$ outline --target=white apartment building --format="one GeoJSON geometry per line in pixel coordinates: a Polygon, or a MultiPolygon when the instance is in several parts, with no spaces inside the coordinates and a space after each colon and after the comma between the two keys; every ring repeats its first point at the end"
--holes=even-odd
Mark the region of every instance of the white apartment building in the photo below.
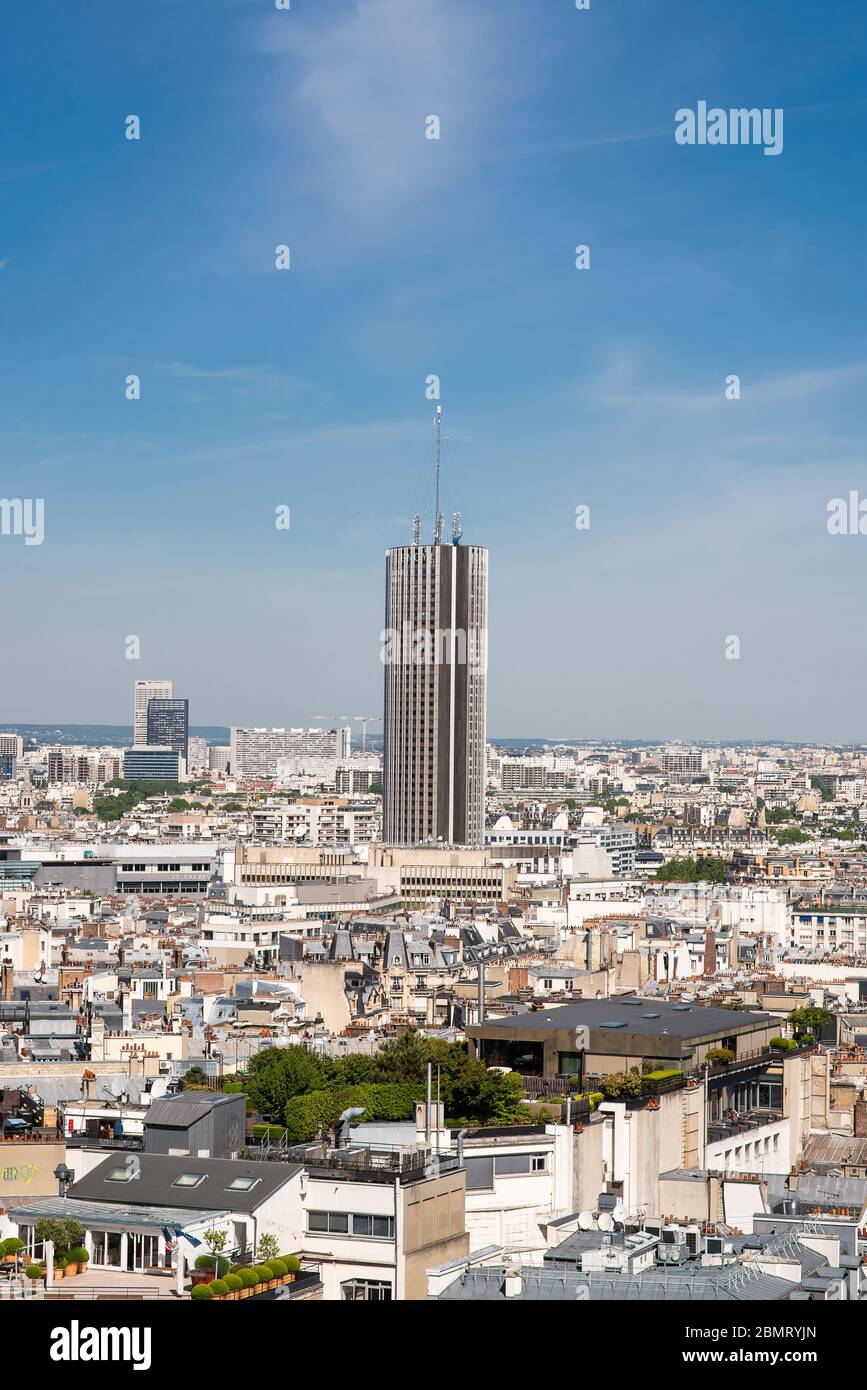
{"type": "Polygon", "coordinates": [[[174,680],[136,680],[134,687],[133,743],[137,746],[146,745],[148,741],[147,734],[147,714],[149,701],[153,699],[174,699],[174,680]]]}
{"type": "Polygon", "coordinates": [[[333,729],[301,728],[232,727],[230,734],[230,764],[232,775],[239,780],[276,777],[279,763],[295,759],[322,759],[340,762],[348,758],[351,751],[351,725],[333,729]]]}
{"type": "Polygon", "coordinates": [[[513,1252],[545,1249],[546,1243],[541,1226],[569,1214],[573,1209],[573,1131],[565,1125],[528,1126],[524,1133],[478,1133],[465,1139],[462,1148],[466,1174],[466,1222],[471,1252],[493,1244],[513,1252]]]}
{"type": "Polygon", "coordinates": [[[352,847],[381,839],[382,819],[380,804],[372,802],[368,805],[348,805],[325,801],[314,800],[292,803],[280,802],[255,808],[250,815],[254,838],[284,842],[301,842],[315,846],[352,847]]]}
{"type": "Polygon", "coordinates": [[[799,951],[822,952],[833,954],[867,956],[867,903],[843,905],[829,909],[804,909],[793,911],[790,915],[788,947],[799,951]]]}
{"type": "Polygon", "coordinates": [[[625,878],[632,875],[635,865],[636,836],[635,832],[622,826],[605,824],[600,826],[581,826],[573,834],[574,843],[571,855],[565,855],[562,862],[564,875],[568,877],[592,879],[625,878]]]}

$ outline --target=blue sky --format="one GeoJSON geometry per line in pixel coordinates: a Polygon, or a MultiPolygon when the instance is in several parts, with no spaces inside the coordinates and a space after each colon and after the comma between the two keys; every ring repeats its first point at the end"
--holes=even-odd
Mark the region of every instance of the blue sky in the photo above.
{"type": "Polygon", "coordinates": [[[0,535],[0,578],[7,624],[0,657],[0,720],[125,721],[134,678],[173,676],[195,723],[282,723],[380,709],[384,549],[409,539],[412,513],[432,510],[432,413],[424,379],[440,375],[446,432],[446,508],[463,512],[465,539],[491,547],[489,728],[493,735],[866,738],[863,615],[867,536],[828,536],[827,501],[866,487],[865,18],[862,5],[593,0],[586,13],[567,0],[299,0],[283,13],[264,0],[150,0],[146,7],[49,3],[10,11],[0,109],[0,497],[45,498],[45,544],[0,535]],[[784,149],[678,146],[674,112],[699,102],[784,109],[784,149]],[[575,244],[591,245],[591,270],[574,270],[575,244]],[[273,269],[278,243],[291,246],[292,271],[273,269]],[[142,400],[124,400],[126,374],[141,376],[142,400]],[[591,506],[590,530],[574,529],[575,505],[591,506]],[[291,506],[291,531],[273,527],[277,505],[291,506]],[[141,141],[123,138],[128,114],[141,117],[141,141]],[[128,634],[140,636],[142,660],[124,659],[128,634]],[[741,376],[741,400],[724,398],[728,374],[741,376]],[[423,138],[428,114],[441,118],[440,141],[423,138]],[[725,660],[725,638],[740,637],[741,660],[725,660]]]}

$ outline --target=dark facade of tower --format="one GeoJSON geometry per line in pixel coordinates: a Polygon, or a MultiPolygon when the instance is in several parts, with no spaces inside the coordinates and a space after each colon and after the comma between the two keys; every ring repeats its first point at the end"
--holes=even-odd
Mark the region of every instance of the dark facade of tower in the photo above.
{"type": "Polygon", "coordinates": [[[186,760],[188,755],[188,726],[189,704],[188,699],[166,698],[156,698],[148,700],[147,711],[147,745],[160,745],[170,747],[186,760]]]}
{"type": "Polygon", "coordinates": [[[392,844],[444,844],[484,846],[488,554],[482,547],[453,544],[412,545],[389,549],[386,558],[385,632],[383,636],[384,686],[384,842],[392,844]]]}

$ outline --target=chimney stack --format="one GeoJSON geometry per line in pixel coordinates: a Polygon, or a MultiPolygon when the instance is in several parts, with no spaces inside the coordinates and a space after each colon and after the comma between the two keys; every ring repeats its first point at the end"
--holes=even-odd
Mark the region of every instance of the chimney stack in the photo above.
{"type": "Polygon", "coordinates": [[[521,1267],[519,1261],[512,1261],[506,1265],[503,1291],[507,1299],[518,1296],[523,1292],[523,1281],[521,1267]]]}

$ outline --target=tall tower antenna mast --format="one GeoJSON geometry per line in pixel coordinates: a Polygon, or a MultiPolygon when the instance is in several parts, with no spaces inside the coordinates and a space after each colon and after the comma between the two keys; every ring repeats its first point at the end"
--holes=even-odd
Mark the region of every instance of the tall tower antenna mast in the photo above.
{"type": "Polygon", "coordinates": [[[441,429],[442,409],[441,405],[437,405],[435,418],[436,440],[436,475],[434,529],[434,544],[441,544],[443,519],[440,508],[441,460],[441,429]]]}

